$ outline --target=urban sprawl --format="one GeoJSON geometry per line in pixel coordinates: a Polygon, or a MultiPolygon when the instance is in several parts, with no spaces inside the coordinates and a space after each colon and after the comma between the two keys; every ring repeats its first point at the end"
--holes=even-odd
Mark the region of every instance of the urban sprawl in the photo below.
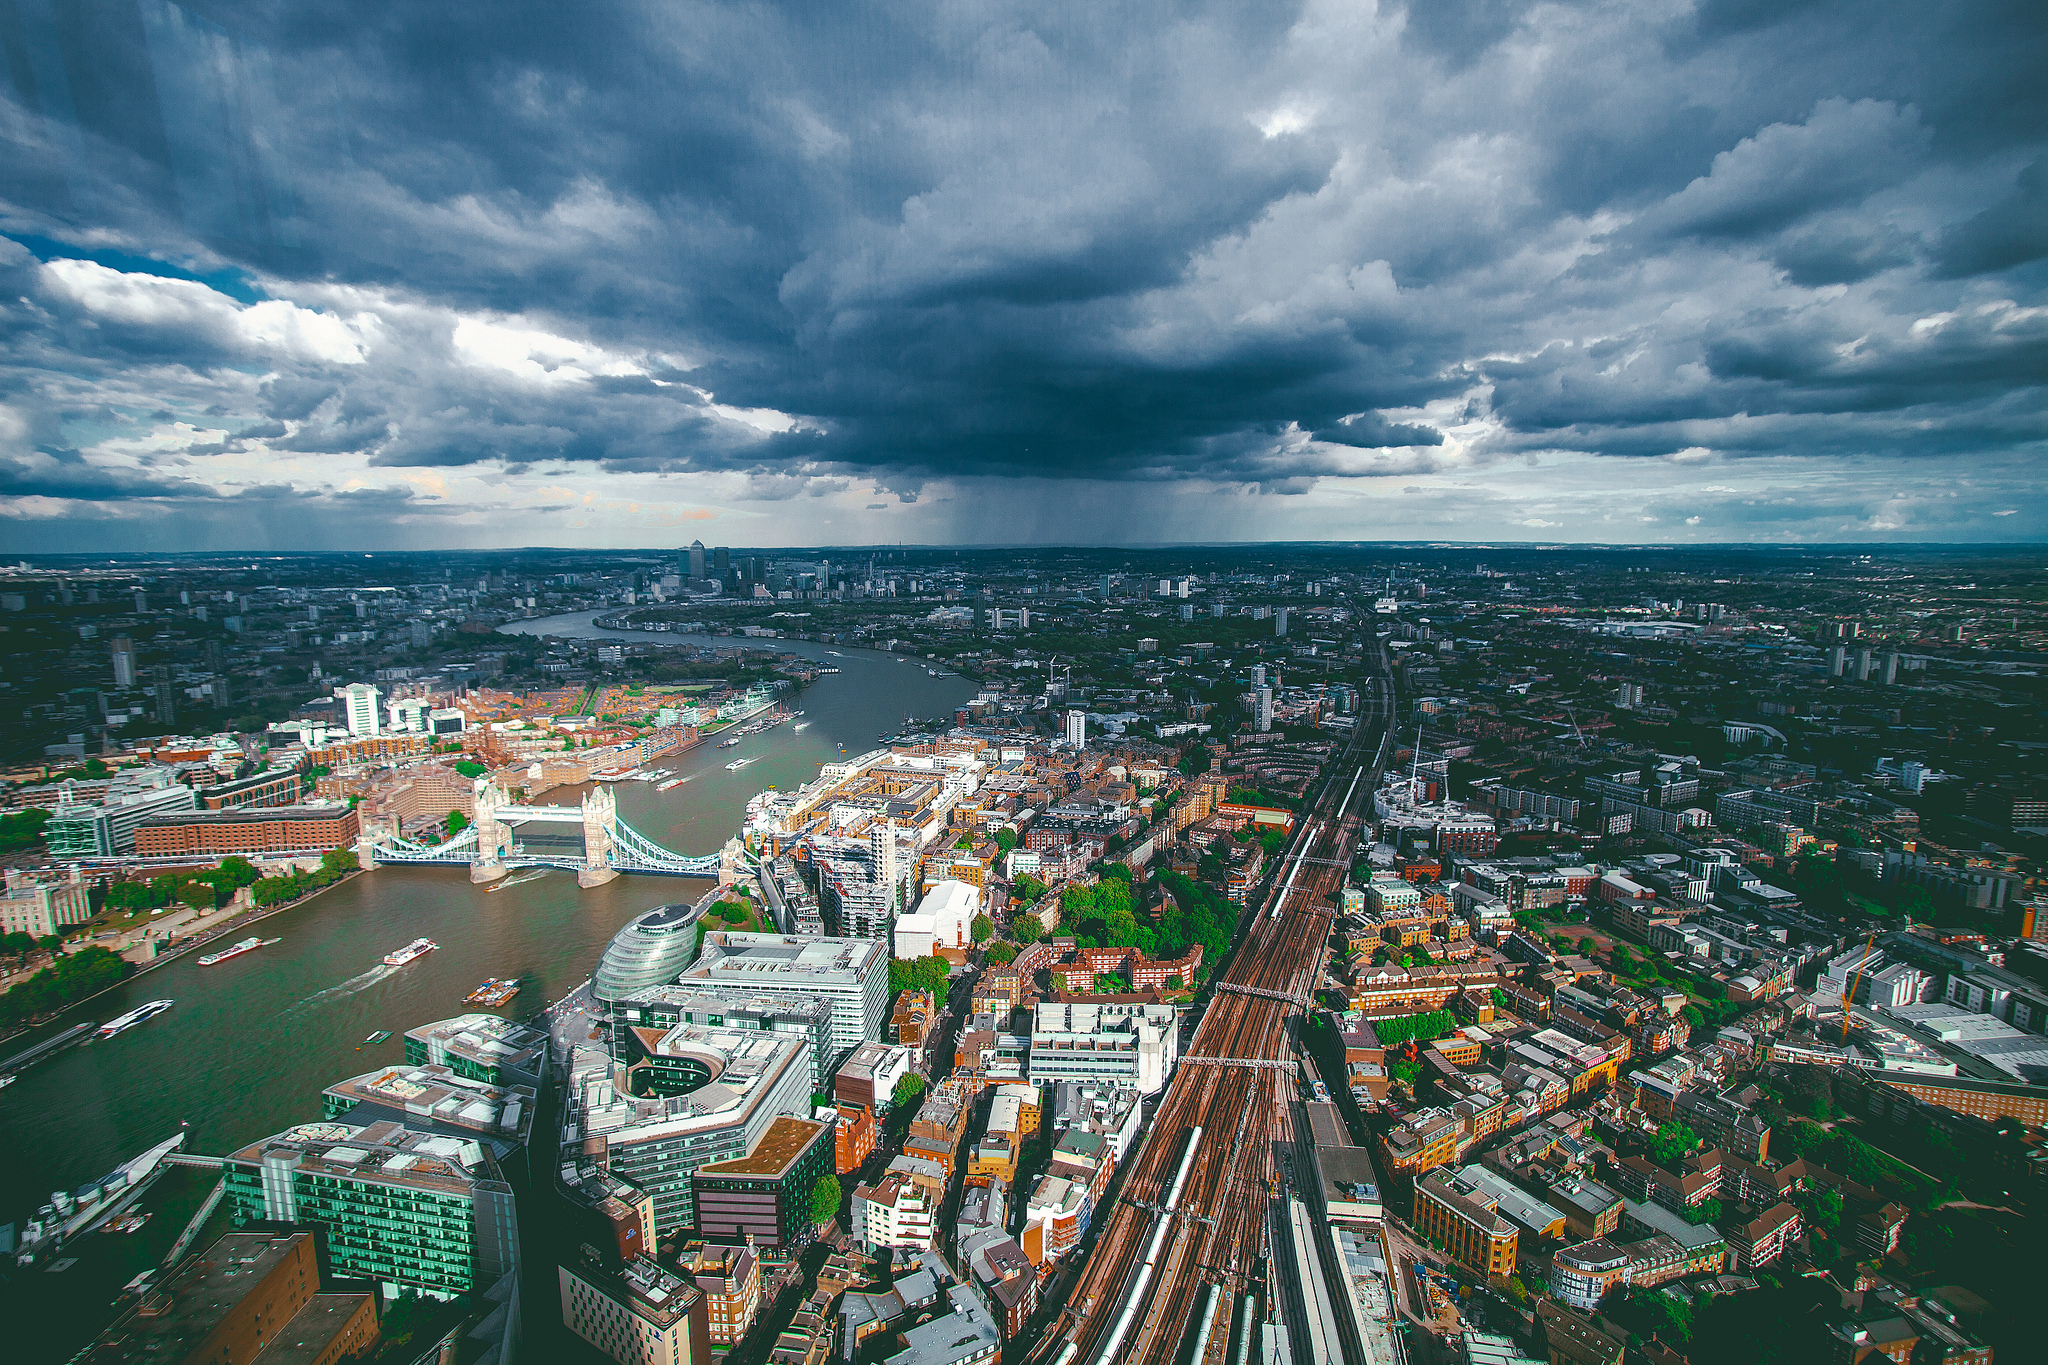
{"type": "Polygon", "coordinates": [[[399,1309],[445,1315],[444,1361],[785,1362],[1367,1362],[1986,1361],[2029,1357],[2032,1252],[2048,1169],[2048,809],[2042,556],[2029,553],[1284,546],[1152,551],[728,550],[45,560],[0,572],[0,845],[7,855],[0,1023],[26,1029],[161,959],[224,946],[265,913],[394,860],[440,859],[451,878],[502,878],[517,822],[573,805],[576,834],[559,848],[584,885],[699,858],[705,882],[620,928],[578,994],[541,1014],[469,1012],[406,1030],[403,1062],[333,1081],[299,1125],[211,1156],[161,1148],[100,1184],[9,1217],[16,1278],[54,1266],[173,1163],[206,1162],[228,1230],[109,1293],[85,1361],[221,1359],[221,1342],[292,1341],[307,1361],[378,1353],[399,1309]],[[847,749],[801,786],[761,790],[716,848],[659,850],[618,824],[607,785],[794,712],[852,649],[963,682],[972,699],[847,749]],[[610,633],[585,639],[500,628],[579,611],[610,633]]]}

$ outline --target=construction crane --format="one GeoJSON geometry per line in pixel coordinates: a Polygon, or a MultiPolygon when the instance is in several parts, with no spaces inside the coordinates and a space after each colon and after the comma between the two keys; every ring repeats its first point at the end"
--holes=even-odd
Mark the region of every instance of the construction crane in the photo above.
{"type": "Polygon", "coordinates": [[[1864,956],[1847,983],[1841,999],[1843,1014],[1841,1034],[1841,1044],[1846,1047],[1850,1022],[1850,1011],[1855,991],[1868,970],[1874,945],[1875,930],[1866,942],[1864,956]]]}

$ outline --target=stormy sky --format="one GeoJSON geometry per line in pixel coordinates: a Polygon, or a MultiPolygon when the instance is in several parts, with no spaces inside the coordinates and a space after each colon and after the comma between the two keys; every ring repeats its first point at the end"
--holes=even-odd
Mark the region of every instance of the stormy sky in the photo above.
{"type": "Polygon", "coordinates": [[[2038,3],[1710,0],[1695,3],[885,4],[172,3],[168,0],[0,0],[0,551],[478,546],[1343,539],[1738,541],[2037,540],[2048,534],[2041,465],[2048,432],[2048,24],[2038,3]]]}

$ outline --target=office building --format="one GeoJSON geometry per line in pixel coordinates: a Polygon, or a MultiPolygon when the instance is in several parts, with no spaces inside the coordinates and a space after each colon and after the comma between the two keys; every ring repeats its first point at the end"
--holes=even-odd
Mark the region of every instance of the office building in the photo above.
{"type": "Polygon", "coordinates": [[[800,1038],[807,1050],[813,1094],[823,1094],[830,1090],[834,1054],[832,1005],[828,1000],[793,996],[770,996],[746,1001],[727,994],[702,992],[683,985],[653,986],[621,996],[613,1002],[613,1028],[610,1035],[613,1060],[623,1066],[644,1065],[659,1073],[670,1064],[648,1050],[678,1024],[775,1031],[800,1038]]]}
{"type": "Polygon", "coordinates": [[[769,998],[824,999],[832,1005],[833,1064],[862,1043],[880,1037],[888,1001],[888,946],[874,940],[714,931],[705,936],[699,958],[681,973],[677,984],[740,1002],[769,998]]]}
{"type": "Polygon", "coordinates": [[[614,935],[591,978],[591,995],[601,1003],[611,1004],[637,992],[672,982],[696,959],[698,909],[687,903],[661,905],[635,918],[614,935]]]}
{"type": "Polygon", "coordinates": [[[25,933],[38,939],[63,933],[68,927],[86,922],[91,917],[90,890],[83,880],[46,878],[10,868],[6,873],[4,894],[0,894],[0,933],[25,933]]]}
{"type": "Polygon", "coordinates": [[[1069,1081],[1129,1087],[1148,1095],[1160,1092],[1177,1062],[1178,1034],[1175,1007],[1169,1004],[1119,1003],[1040,1003],[1035,1010],[1029,1054],[1029,1084],[1040,1085],[1069,1081]]]}
{"type": "Polygon", "coordinates": [[[622,1365],[710,1365],[712,1346],[704,1295],[695,1285],[659,1266],[652,1258],[642,1256],[615,1274],[585,1260],[557,1267],[563,1324],[574,1334],[622,1365]]]}
{"type": "Polygon", "coordinates": [[[761,1138],[745,1156],[698,1167],[692,1179],[697,1233],[708,1242],[792,1251],[809,1243],[815,1227],[810,1215],[811,1197],[818,1178],[834,1175],[831,1124],[790,1116],[776,1117],[761,1138]]]}
{"type": "Polygon", "coordinates": [[[372,1071],[331,1084],[322,1094],[322,1120],[364,1127],[379,1121],[388,1121],[425,1134],[473,1141],[488,1149],[489,1156],[509,1183],[523,1184],[527,1176],[526,1145],[537,1106],[537,1090],[532,1084],[496,1086],[458,1076],[445,1066],[405,1064],[372,1071]]]}
{"type": "Polygon", "coordinates": [[[1080,709],[1072,709],[1067,712],[1065,720],[1065,740],[1068,745],[1078,750],[1086,746],[1087,713],[1080,709]]]}
{"type": "Polygon", "coordinates": [[[512,1188],[483,1144],[473,1140],[420,1132],[384,1119],[361,1126],[343,1121],[305,1124],[241,1148],[224,1160],[225,1197],[237,1227],[254,1221],[312,1224],[325,1231],[330,1267],[338,1277],[374,1281],[392,1293],[410,1289],[441,1299],[487,1291],[517,1269],[518,1235],[512,1188]]]}
{"type": "Polygon", "coordinates": [[[701,1166],[735,1160],[754,1151],[778,1117],[808,1115],[811,1095],[807,1048],[801,1040],[781,1033],[681,1025],[659,1038],[647,1051],[669,1066],[623,1069],[596,1048],[576,1048],[564,1101],[564,1132],[584,1153],[651,1196],[657,1235],[697,1226],[693,1176],[701,1166]]]}
{"type": "Polygon", "coordinates": [[[127,636],[116,636],[111,643],[111,654],[114,682],[116,689],[130,689],[136,685],[136,653],[132,639],[127,636]]]}
{"type": "Polygon", "coordinates": [[[342,697],[347,728],[352,736],[357,738],[374,737],[382,733],[382,715],[379,703],[381,692],[370,684],[356,683],[346,686],[342,697]]]}
{"type": "Polygon", "coordinates": [[[1451,1257],[1484,1276],[1506,1276],[1515,1270],[1518,1242],[1517,1227],[1498,1212],[1498,1200],[1458,1174],[1440,1169],[1431,1172],[1415,1186],[1413,1225],[1419,1234],[1442,1245],[1451,1257]]]}
{"type": "Polygon", "coordinates": [[[297,1230],[226,1233],[152,1284],[132,1307],[72,1361],[77,1365],[129,1365],[140,1360],[175,1365],[333,1365],[370,1355],[380,1341],[377,1295],[361,1291],[337,1292],[323,1289],[314,1233],[297,1230]]]}
{"type": "Polygon", "coordinates": [[[456,1076],[494,1086],[537,1086],[546,1064],[549,1041],[545,1031],[500,1016],[473,1012],[409,1029],[405,1036],[405,1053],[408,1064],[445,1066],[456,1076]]]}
{"type": "Polygon", "coordinates": [[[110,857],[136,853],[136,830],[145,822],[157,816],[196,809],[198,802],[194,791],[181,785],[171,784],[154,788],[110,787],[105,800],[99,805],[74,804],[64,799],[52,812],[42,831],[52,859],[110,857]]]}
{"type": "Polygon", "coordinates": [[[232,807],[215,810],[193,810],[153,817],[137,826],[134,832],[134,852],[141,857],[281,856],[291,854],[314,854],[354,845],[360,837],[360,819],[354,807],[336,806],[232,807]]]}

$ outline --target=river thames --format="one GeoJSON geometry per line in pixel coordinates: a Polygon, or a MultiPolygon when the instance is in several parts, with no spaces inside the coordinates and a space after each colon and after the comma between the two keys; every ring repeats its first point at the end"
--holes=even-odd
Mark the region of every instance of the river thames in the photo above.
{"type": "MultiPolygon", "coordinates": [[[[502,1013],[530,1015],[584,980],[614,931],[645,908],[702,895],[707,882],[629,875],[594,890],[579,890],[572,873],[554,872],[488,893],[456,869],[385,867],[365,873],[251,929],[280,943],[206,969],[188,956],[155,969],[5,1048],[9,1054],[76,1021],[105,1021],[149,999],[173,998],[173,1010],[114,1039],[72,1048],[0,1092],[0,1224],[31,1214],[55,1189],[76,1187],[189,1124],[187,1150],[219,1154],[320,1115],[320,1092],[336,1081],[401,1059],[404,1030],[471,1010],[462,997],[486,977],[518,976],[524,989],[502,1013]],[[422,935],[441,946],[403,969],[382,968],[380,956],[422,935]],[[380,1045],[363,1042],[377,1029],[394,1036],[380,1045]]],[[[921,662],[879,652],[799,641],[730,639],[603,630],[587,612],[508,624],[506,632],[653,642],[757,646],[795,653],[842,669],[821,677],[797,697],[804,729],[786,724],[726,750],[711,744],[654,764],[691,779],[665,793],[642,781],[615,785],[622,820],[678,853],[712,853],[737,831],[748,798],[770,785],[786,788],[814,779],[822,762],[867,751],[905,717],[947,713],[978,691],[969,678],[930,678],[921,662]],[[723,767],[736,756],[760,759],[736,773],[723,767]]],[[[584,788],[558,788],[540,800],[572,805],[584,788]]]]}

